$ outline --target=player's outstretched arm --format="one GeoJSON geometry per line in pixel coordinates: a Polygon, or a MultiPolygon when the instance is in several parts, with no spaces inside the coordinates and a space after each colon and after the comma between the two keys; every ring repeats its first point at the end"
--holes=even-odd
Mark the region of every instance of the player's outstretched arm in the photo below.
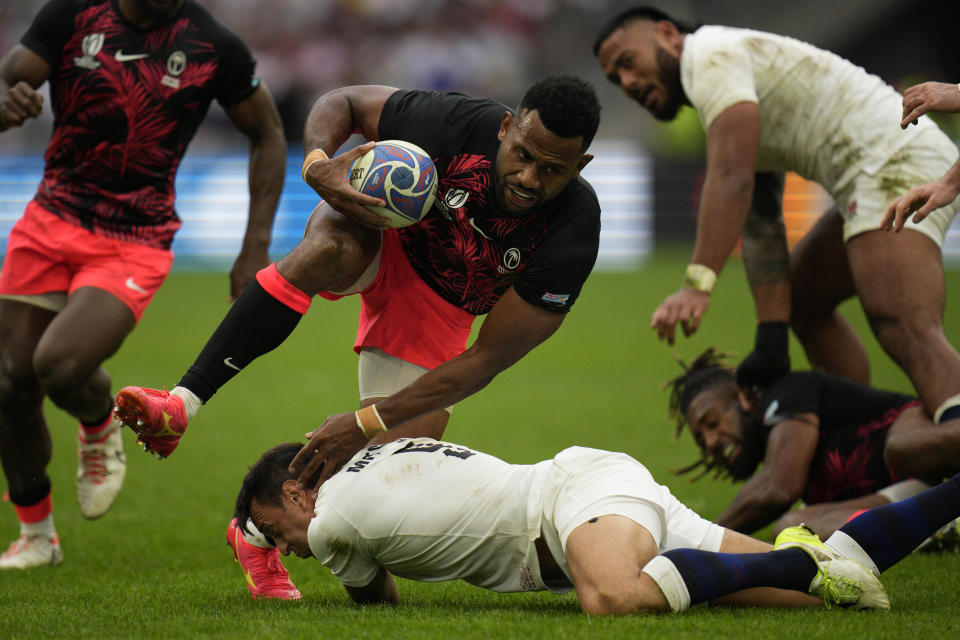
{"type": "Polygon", "coordinates": [[[360,85],[340,88],[325,94],[316,101],[308,115],[304,130],[305,160],[302,169],[303,180],[335,209],[368,227],[381,228],[388,226],[388,219],[371,212],[361,205],[384,206],[383,200],[357,192],[348,182],[348,170],[353,161],[371,148],[373,144],[362,145],[338,157],[332,156],[353,132],[359,132],[369,141],[379,140],[379,121],[385,101],[398,89],[391,87],[372,85],[360,85]]]}
{"type": "Polygon", "coordinates": [[[677,323],[688,337],[697,331],[702,317],[709,307],[709,296],[717,277],[735,246],[748,214],[754,187],[754,177],[760,133],[760,120],[758,104],[751,102],[742,102],[725,109],[710,125],[707,137],[707,172],[702,191],[698,217],[696,244],[683,288],[665,299],[652,315],[651,326],[657,333],[659,339],[673,345],[677,323]]]}
{"type": "Polygon", "coordinates": [[[900,126],[905,129],[911,124],[917,124],[920,117],[928,112],[960,112],[960,85],[947,83],[933,82],[926,82],[911,87],[903,92],[903,111],[900,126]]]}
{"type": "Polygon", "coordinates": [[[20,126],[28,119],[37,117],[42,113],[43,97],[35,90],[48,79],[53,70],[45,60],[19,43],[0,60],[0,131],[20,126]]]}
{"type": "Polygon", "coordinates": [[[717,519],[717,524],[738,532],[749,534],[767,525],[783,514],[801,497],[806,486],[810,466],[819,439],[818,416],[809,412],[779,424],[769,433],[762,469],[746,482],[732,502],[717,519]]]}
{"type": "Polygon", "coordinates": [[[554,333],[563,321],[565,314],[548,311],[527,303],[511,287],[493,307],[481,327],[475,342],[463,353],[428,372],[410,385],[391,396],[357,412],[340,414],[329,417],[320,428],[307,435],[309,441],[291,462],[290,473],[299,473],[299,482],[311,487],[318,486],[331,476],[373,437],[384,430],[456,403],[486,386],[496,375],[512,365],[554,333]]]}
{"type": "Polygon", "coordinates": [[[391,574],[382,567],[371,583],[364,587],[355,587],[345,586],[345,590],[354,602],[358,604],[397,604],[399,600],[397,589],[391,574]]]}
{"type": "Polygon", "coordinates": [[[248,173],[248,182],[250,198],[247,226],[241,249],[230,273],[231,288],[230,301],[234,300],[253,278],[258,271],[270,263],[269,248],[272,227],[285,176],[286,150],[282,122],[271,94],[265,85],[261,83],[258,89],[245,100],[229,108],[227,113],[233,123],[250,141],[250,157],[248,173]]]}
{"type": "Polygon", "coordinates": [[[917,186],[890,203],[881,222],[880,229],[890,231],[899,232],[911,215],[913,223],[918,223],[924,219],[933,211],[954,201],[960,194],[960,160],[958,160],[944,176],[935,181],[917,186]]]}

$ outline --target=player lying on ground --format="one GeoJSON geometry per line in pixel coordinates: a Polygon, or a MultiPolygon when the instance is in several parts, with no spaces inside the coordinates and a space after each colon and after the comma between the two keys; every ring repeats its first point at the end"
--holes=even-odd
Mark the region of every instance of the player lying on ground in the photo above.
{"type": "Polygon", "coordinates": [[[869,361],[862,341],[836,308],[843,300],[857,295],[879,344],[909,376],[926,411],[938,422],[960,416],[960,356],[944,335],[943,322],[945,291],[941,248],[947,230],[960,207],[960,202],[951,201],[897,235],[881,230],[888,202],[913,187],[939,178],[958,160],[954,143],[927,117],[906,131],[901,130],[901,97],[891,86],[841,57],[794,39],[751,30],[709,25],[694,29],[651,7],[638,7],[615,15],[599,33],[593,50],[608,79],[659,120],[672,120],[684,104],[696,110],[706,133],[706,172],[699,204],[696,242],[683,287],[662,302],[650,319],[659,336],[672,344],[678,323],[687,336],[696,331],[709,306],[711,290],[742,233],[744,262],[765,339],[757,343],[757,375],[761,378],[786,355],[788,321],[803,344],[810,362],[822,369],[869,384],[869,361]],[[782,212],[784,174],[792,170],[824,187],[835,203],[789,254],[782,212]]]}
{"type": "Polygon", "coordinates": [[[776,520],[775,531],[804,522],[821,536],[829,535],[857,511],[908,497],[960,471],[960,419],[935,425],[924,412],[917,399],[897,393],[881,391],[823,372],[792,372],[778,378],[760,392],[738,388],[734,373],[711,348],[684,368],[684,373],[666,384],[671,389],[670,412],[677,420],[677,436],[686,424],[703,454],[699,461],[680,472],[697,470],[746,482],[737,496],[718,518],[717,524],[748,534],[776,520]],[[807,504],[806,508],[787,512],[800,498],[807,504]]]}
{"type": "Polygon", "coordinates": [[[391,574],[422,581],[462,580],[494,591],[576,590],[583,612],[594,614],[679,611],[701,602],[732,605],[790,606],[816,603],[802,591],[822,597],[826,603],[866,608],[889,608],[889,602],[877,576],[905,556],[936,529],[960,514],[960,476],[906,500],[869,510],[840,528],[825,544],[801,526],[783,531],[775,547],[704,520],[678,501],[640,463],[624,454],[574,447],[535,465],[512,465],[488,455],[449,443],[419,437],[366,447],[318,490],[301,486],[288,466],[302,445],[285,443],[268,451],[250,468],[237,498],[235,514],[238,522],[251,522],[284,553],[317,558],[341,580],[350,596],[359,603],[396,602],[398,598],[391,574]]]}
{"type": "MultiPolygon", "coordinates": [[[[306,480],[322,465],[321,483],[377,434],[441,436],[452,405],[479,390],[559,329],[597,259],[601,215],[595,193],[578,173],[593,157],[586,152],[599,125],[600,106],[591,85],[570,75],[542,78],[527,91],[515,113],[493,101],[455,94],[404,90],[378,86],[345,87],[323,95],[314,105],[305,128],[305,179],[326,200],[311,214],[303,240],[289,254],[260,273],[233,306],[171,394],[130,386],[117,393],[118,417],[135,429],[150,449],[169,456],[198,409],[242,369],[286,340],[317,294],[330,299],[360,293],[361,317],[355,349],[358,353],[362,409],[328,417],[297,461],[306,480]],[[439,177],[435,203],[420,223],[399,229],[383,229],[378,217],[360,205],[384,202],[356,192],[346,180],[348,166],[368,145],[329,159],[355,129],[369,139],[404,139],[421,147],[433,158],[439,177]],[[475,315],[487,314],[474,342],[465,349],[475,315]]],[[[259,552],[247,548],[236,552],[255,579],[283,571],[279,561],[249,566],[259,552]]],[[[284,597],[298,595],[288,579],[280,576],[275,583],[288,585],[275,591],[250,584],[251,594],[284,597]]],[[[227,534],[235,550],[244,540],[231,526],[227,534]]]]}

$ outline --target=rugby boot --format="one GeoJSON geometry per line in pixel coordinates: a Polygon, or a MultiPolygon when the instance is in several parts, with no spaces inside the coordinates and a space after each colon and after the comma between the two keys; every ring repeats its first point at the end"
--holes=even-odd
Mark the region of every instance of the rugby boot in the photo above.
{"type": "Polygon", "coordinates": [[[30,536],[22,535],[11,544],[7,551],[0,555],[0,569],[24,569],[49,565],[58,566],[62,561],[62,552],[57,535],[51,538],[45,535],[30,536]]]}
{"type": "Polygon", "coordinates": [[[77,499],[81,514],[88,519],[94,519],[104,515],[114,502],[123,484],[126,468],[126,464],[121,431],[122,424],[111,415],[107,427],[94,436],[86,434],[81,426],[78,436],[77,499]]]}
{"type": "Polygon", "coordinates": [[[188,425],[188,421],[182,399],[172,395],[164,389],[160,390],[133,386],[128,386],[120,390],[116,396],[114,411],[116,418],[135,431],[138,437],[137,441],[147,452],[156,454],[160,460],[170,455],[177,446],[188,425]]]}
{"type": "Polygon", "coordinates": [[[232,548],[235,561],[239,563],[242,569],[252,599],[268,598],[289,599],[300,599],[302,595],[289,578],[289,572],[283,567],[277,547],[261,548],[247,542],[242,529],[234,518],[228,526],[226,537],[227,544],[232,548]]]}
{"type": "Polygon", "coordinates": [[[775,549],[799,548],[805,551],[817,565],[818,571],[808,588],[808,592],[822,598],[828,608],[834,605],[856,609],[890,609],[889,600],[884,588],[877,577],[869,570],[854,560],[842,557],[832,551],[822,543],[817,535],[805,525],[785,528],[777,537],[774,545],[775,549]]]}

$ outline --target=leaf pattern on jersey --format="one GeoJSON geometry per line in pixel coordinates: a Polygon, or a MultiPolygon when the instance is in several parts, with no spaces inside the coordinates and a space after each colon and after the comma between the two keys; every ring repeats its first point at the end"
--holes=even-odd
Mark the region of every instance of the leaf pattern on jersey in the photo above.
{"type": "Polygon", "coordinates": [[[146,34],[130,28],[113,9],[109,1],[86,8],[75,17],[76,31],[62,48],[59,65],[50,81],[56,125],[45,155],[46,167],[36,198],[41,205],[63,217],[97,233],[167,249],[180,222],[174,211],[174,176],[185,151],[214,96],[220,58],[207,33],[188,15],[146,34]],[[105,40],[93,70],[75,62],[83,55],[82,42],[85,35],[102,32],[105,40]],[[183,51],[188,61],[177,79],[179,87],[166,86],[168,52],[183,51]],[[147,58],[116,61],[114,54],[121,50],[130,55],[151,52],[147,58]]]}
{"type": "Polygon", "coordinates": [[[450,210],[451,221],[445,218],[436,205],[422,222],[397,230],[406,255],[413,268],[428,285],[447,301],[475,315],[487,314],[525,267],[523,260],[513,272],[502,269],[505,253],[516,248],[524,259],[534,250],[548,226],[548,216],[543,210],[520,218],[498,217],[493,197],[492,160],[484,155],[462,154],[451,160],[438,185],[438,198],[454,189],[462,189],[470,194],[462,207],[450,210]],[[471,223],[471,219],[492,238],[485,238],[471,223]]]}
{"type": "Polygon", "coordinates": [[[908,408],[920,404],[912,402],[902,406],[889,409],[879,419],[854,427],[840,442],[818,448],[810,469],[808,484],[803,494],[803,499],[808,505],[849,499],[873,493],[895,481],[883,461],[883,451],[886,434],[895,419],[908,408]]]}

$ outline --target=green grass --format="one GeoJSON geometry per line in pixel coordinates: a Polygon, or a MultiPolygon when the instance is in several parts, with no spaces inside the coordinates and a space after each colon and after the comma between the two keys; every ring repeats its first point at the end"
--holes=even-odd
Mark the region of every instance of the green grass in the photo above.
{"type": "MultiPolygon", "coordinates": [[[[489,593],[460,583],[432,585],[398,581],[403,605],[394,609],[354,607],[330,573],[316,561],[287,560],[286,564],[305,597],[301,602],[251,602],[223,536],[241,476],[263,450],[279,442],[297,439],[329,415],[356,405],[356,360],[351,348],[359,302],[350,299],[333,304],[318,299],[291,339],[230,383],[205,407],[175,455],[161,463],[136,450],[131,432],[125,433],[129,464],[126,485],[112,511],[101,520],[86,522],[75,507],[75,422],[52,406],[47,413],[56,451],[49,470],[54,484],[55,518],[66,558],[62,567],[0,574],[0,638],[73,637],[437,637],[480,638],[527,637],[578,638],[591,634],[613,637],[760,638],[799,637],[950,637],[960,630],[954,607],[960,556],[911,557],[884,576],[895,608],[886,614],[833,611],[695,611],[679,616],[596,619],[580,615],[574,595],[489,593]]],[[[665,251],[642,270],[625,273],[596,273],[561,331],[483,391],[457,405],[446,438],[520,463],[537,462],[572,444],[626,451],[644,462],[681,499],[706,517],[715,517],[735,493],[737,487],[704,479],[694,484],[668,473],[696,456],[690,438],[675,442],[665,414],[667,396],[657,386],[678,371],[669,353],[648,328],[651,311],[679,283],[687,251],[665,251]]],[[[118,355],[107,364],[116,384],[174,385],[226,311],[227,277],[222,274],[176,272],[118,355]]],[[[676,347],[686,359],[712,344],[746,354],[752,343],[753,311],[740,264],[733,262],[724,275],[701,332],[676,347]]],[[[845,308],[868,343],[877,384],[908,391],[908,381],[876,346],[855,303],[845,308]]],[[[14,538],[18,529],[12,508],[1,508],[0,545],[14,538]]],[[[959,341],[960,311],[949,303],[946,324],[953,343],[959,341]]],[[[948,273],[949,301],[960,299],[960,272],[948,273]]],[[[794,364],[806,362],[794,343],[794,364]]]]}

